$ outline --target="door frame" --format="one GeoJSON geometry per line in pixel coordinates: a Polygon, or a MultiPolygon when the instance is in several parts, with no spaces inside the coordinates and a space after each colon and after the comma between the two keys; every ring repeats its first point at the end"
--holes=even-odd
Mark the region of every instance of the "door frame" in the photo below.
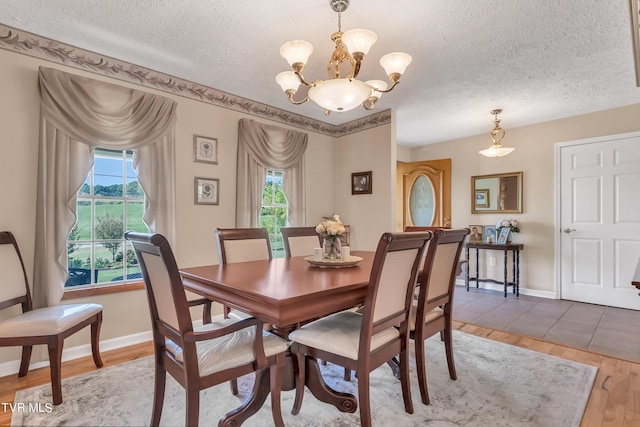
{"type": "Polygon", "coordinates": [[[554,260],[554,268],[555,272],[554,277],[554,299],[562,299],[562,252],[561,209],[562,203],[560,191],[561,185],[561,170],[560,153],[562,148],[566,147],[596,143],[604,142],[616,139],[640,137],[640,131],[600,136],[582,139],[557,142],[554,146],[554,248],[555,253],[554,260]]]}

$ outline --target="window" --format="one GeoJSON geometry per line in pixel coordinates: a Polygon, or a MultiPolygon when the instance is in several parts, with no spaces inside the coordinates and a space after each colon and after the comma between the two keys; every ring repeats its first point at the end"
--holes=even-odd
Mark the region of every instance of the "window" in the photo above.
{"type": "Polygon", "coordinates": [[[140,281],[141,273],[132,247],[124,239],[124,232],[128,230],[148,232],[148,228],[143,221],[144,207],[144,195],[133,166],[133,152],[129,150],[121,151],[115,150],[95,149],[94,154],[94,165],[77,194],[77,221],[67,240],[67,247],[69,276],[65,284],[65,288],[105,284],[124,283],[128,280],[140,281]]]}
{"type": "Polygon", "coordinates": [[[287,225],[288,207],[287,199],[282,186],[283,178],[283,172],[268,170],[267,172],[265,185],[262,195],[262,205],[259,217],[259,226],[268,229],[273,258],[281,258],[285,257],[283,240],[279,228],[287,225]]]}

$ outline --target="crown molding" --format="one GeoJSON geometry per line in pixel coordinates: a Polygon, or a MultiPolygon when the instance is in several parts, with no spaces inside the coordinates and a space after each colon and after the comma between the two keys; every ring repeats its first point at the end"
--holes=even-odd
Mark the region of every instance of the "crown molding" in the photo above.
{"type": "Polygon", "coordinates": [[[356,120],[339,125],[333,125],[225,92],[120,60],[59,42],[42,36],[0,24],[0,48],[9,51],[127,82],[224,108],[334,137],[339,137],[383,125],[391,122],[391,111],[387,110],[356,120]]]}

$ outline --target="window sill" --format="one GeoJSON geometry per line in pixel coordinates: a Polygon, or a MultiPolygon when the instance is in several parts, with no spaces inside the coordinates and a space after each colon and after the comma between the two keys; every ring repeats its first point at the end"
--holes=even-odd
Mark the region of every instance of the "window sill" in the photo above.
{"type": "Polygon", "coordinates": [[[76,299],[79,298],[110,294],[144,289],[144,282],[132,282],[123,284],[98,286],[87,288],[66,290],[63,295],[62,300],[76,299]]]}

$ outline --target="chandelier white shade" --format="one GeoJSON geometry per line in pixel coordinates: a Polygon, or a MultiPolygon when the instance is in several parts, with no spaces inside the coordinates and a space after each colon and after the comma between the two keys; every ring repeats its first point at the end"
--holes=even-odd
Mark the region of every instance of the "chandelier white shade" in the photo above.
{"type": "Polygon", "coordinates": [[[390,92],[399,82],[400,78],[412,60],[410,55],[400,52],[391,53],[381,57],[380,62],[392,84],[390,88],[386,82],[379,80],[362,81],[357,79],[363,59],[377,40],[377,36],[374,32],[364,29],[357,29],[341,32],[341,13],[349,6],[349,0],[330,0],[331,8],[338,13],[338,31],[332,34],[331,38],[335,45],[335,49],[328,63],[328,80],[316,80],[310,83],[304,80],[302,72],[313,50],[313,45],[303,40],[295,40],[283,44],[280,49],[280,54],[294,70],[279,73],[275,80],[286,94],[290,102],[297,105],[310,100],[322,107],[328,115],[331,111],[340,112],[348,111],[360,106],[368,110],[373,109],[383,93],[390,92]],[[307,96],[300,100],[293,99],[301,83],[309,87],[307,96]],[[342,63],[348,63],[350,67],[348,74],[342,77],[340,67],[342,63]]]}
{"type": "Polygon", "coordinates": [[[354,79],[340,78],[342,79],[331,79],[323,81],[319,81],[308,90],[308,97],[317,104],[326,110],[335,111],[348,111],[357,107],[372,96],[372,87],[361,81],[354,79]]]}
{"type": "Polygon", "coordinates": [[[509,147],[503,147],[501,143],[506,133],[499,125],[500,121],[496,116],[503,111],[500,109],[491,110],[491,114],[494,115],[494,128],[491,133],[491,136],[493,143],[489,148],[479,151],[479,155],[480,154],[486,157],[495,158],[506,156],[515,150],[515,148],[509,147]]]}

